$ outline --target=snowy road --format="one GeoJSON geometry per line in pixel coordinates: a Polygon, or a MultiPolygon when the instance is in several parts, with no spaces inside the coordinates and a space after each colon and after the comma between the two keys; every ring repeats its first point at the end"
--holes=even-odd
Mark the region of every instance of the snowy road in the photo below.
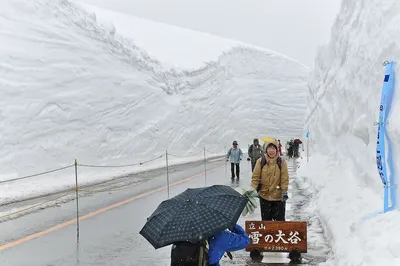
{"type": "MultiPolygon", "coordinates": [[[[1,244],[10,243],[18,243],[14,246],[0,251],[0,265],[11,265],[16,266],[29,265],[33,266],[40,265],[70,265],[169,265],[170,246],[165,248],[155,251],[149,243],[142,237],[138,233],[148,217],[162,200],[167,199],[167,189],[162,189],[150,195],[139,197],[137,196],[152,190],[165,186],[165,174],[157,171],[152,173],[159,175],[147,182],[118,191],[98,193],[80,199],[80,217],[94,211],[131,198],[130,202],[86,219],[80,222],[80,240],[78,246],[76,239],[76,225],[59,226],[56,230],[46,234],[40,233],[44,230],[74,219],[76,202],[72,201],[60,205],[58,208],[50,208],[1,224],[2,229],[0,233],[1,244]],[[30,240],[14,241],[35,233],[36,238],[30,240]]],[[[194,163],[175,168],[175,172],[171,173],[171,183],[182,182],[170,188],[170,198],[190,187],[203,186],[205,182],[204,173],[204,165],[200,163],[194,163]]],[[[223,161],[208,162],[207,169],[214,169],[207,172],[207,185],[218,184],[230,184],[230,179],[223,161]]],[[[309,245],[310,252],[306,258],[310,263],[324,261],[324,256],[313,248],[314,243],[319,248],[326,244],[321,237],[313,237],[315,231],[311,225],[309,233],[309,241],[315,241],[309,245]]],[[[246,252],[239,252],[234,255],[235,261],[223,260],[222,265],[229,265],[233,263],[237,265],[254,265],[246,252]]],[[[283,254],[274,255],[270,254],[264,258],[263,262],[270,263],[275,262],[280,263],[275,265],[287,265],[288,260],[283,254]]],[[[248,185],[250,180],[250,172],[248,162],[242,162],[242,183],[244,187],[248,185]]],[[[294,211],[288,206],[288,218],[305,218],[306,217],[294,211]]],[[[295,177],[293,165],[289,162],[291,177],[295,177]]],[[[301,195],[296,195],[296,201],[301,202],[301,195]]],[[[152,174],[151,172],[143,174],[142,178],[152,174]]],[[[292,191],[298,190],[292,183],[292,191]]],[[[245,220],[241,220],[242,225],[245,220]]]]}

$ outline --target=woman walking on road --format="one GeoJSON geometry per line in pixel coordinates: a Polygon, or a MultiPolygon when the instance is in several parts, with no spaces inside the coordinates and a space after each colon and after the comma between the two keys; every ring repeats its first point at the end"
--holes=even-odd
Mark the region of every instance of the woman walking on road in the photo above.
{"type": "Polygon", "coordinates": [[[240,162],[243,158],[243,153],[240,148],[237,147],[238,145],[237,141],[233,141],[233,147],[228,151],[227,156],[227,161],[230,161],[231,165],[231,175],[232,175],[231,179],[233,180],[235,177],[235,166],[236,168],[236,178],[239,179],[240,175],[240,162]]]}
{"type": "Polygon", "coordinates": [[[253,189],[258,191],[260,199],[260,204],[262,220],[266,220],[285,221],[285,204],[288,197],[287,191],[289,182],[288,169],[286,161],[278,155],[278,144],[275,140],[266,145],[265,154],[257,162],[253,172],[251,185],[253,189]]]}

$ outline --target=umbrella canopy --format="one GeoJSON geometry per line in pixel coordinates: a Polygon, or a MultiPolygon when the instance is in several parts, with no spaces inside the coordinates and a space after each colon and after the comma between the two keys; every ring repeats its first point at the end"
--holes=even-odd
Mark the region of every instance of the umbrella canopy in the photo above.
{"type": "Polygon", "coordinates": [[[267,143],[272,142],[276,142],[278,141],[274,138],[270,137],[264,137],[260,139],[262,140],[262,141],[267,143]]]}
{"type": "Polygon", "coordinates": [[[162,202],[149,218],[140,232],[156,249],[177,242],[185,241],[195,243],[199,241],[204,240],[218,232],[234,226],[247,203],[248,199],[230,187],[222,185],[214,185],[214,186],[202,188],[188,189],[182,193],[168,200],[162,202]]]}

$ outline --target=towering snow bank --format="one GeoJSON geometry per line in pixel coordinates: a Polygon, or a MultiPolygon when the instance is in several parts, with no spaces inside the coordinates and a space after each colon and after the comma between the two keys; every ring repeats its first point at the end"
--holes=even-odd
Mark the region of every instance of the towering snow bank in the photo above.
{"type": "MultiPolygon", "coordinates": [[[[399,242],[398,237],[392,237],[400,231],[400,216],[397,211],[382,215],[376,213],[383,209],[383,188],[376,168],[375,155],[377,128],[373,125],[378,119],[378,111],[384,72],[382,64],[385,60],[398,60],[400,56],[400,27],[400,2],[396,0],[349,0],[343,1],[340,13],[333,28],[329,45],[321,50],[316,59],[316,66],[310,84],[308,103],[306,129],[311,129],[311,145],[313,156],[308,165],[303,166],[300,172],[316,188],[316,201],[320,208],[320,214],[330,233],[336,255],[338,265],[400,265],[400,255],[397,249],[399,242]]],[[[400,169],[399,153],[400,143],[400,106],[395,99],[388,127],[394,146],[397,174],[400,169]]]]}
{"type": "Polygon", "coordinates": [[[98,23],[101,25],[113,26],[121,35],[131,38],[139,46],[143,48],[154,58],[161,61],[165,65],[169,67],[177,67],[187,69],[195,69],[201,67],[208,61],[215,60],[224,52],[239,45],[239,42],[229,40],[206,33],[178,27],[131,16],[121,13],[79,3],[83,7],[95,16],[98,23]]]}
{"type": "MultiPolygon", "coordinates": [[[[0,3],[0,133],[0,179],[3,180],[43,171],[72,163],[75,158],[81,163],[114,165],[138,162],[161,155],[167,150],[180,155],[201,151],[206,144],[208,150],[221,150],[236,138],[244,150],[254,136],[269,135],[286,138],[301,134],[301,121],[304,114],[308,69],[302,65],[274,53],[236,47],[222,55],[218,59],[195,71],[164,71],[164,67],[150,57],[130,40],[118,34],[111,23],[98,22],[94,15],[66,0],[11,0],[0,3]]],[[[37,195],[55,189],[65,188],[74,184],[73,169],[45,176],[0,185],[1,203],[17,197],[37,195]]],[[[123,172],[113,170],[80,168],[80,183],[106,178],[123,172]]],[[[124,173],[144,168],[139,167],[124,169],[124,173]]]]}
{"type": "MultiPolygon", "coordinates": [[[[136,17],[122,13],[104,9],[90,5],[78,3],[95,16],[98,23],[106,28],[112,28],[122,35],[129,38],[133,39],[138,46],[145,49],[150,56],[160,61],[166,66],[184,69],[196,69],[204,66],[204,64],[210,61],[215,61],[223,53],[235,47],[243,47],[278,55],[277,53],[261,47],[240,42],[236,40],[231,40],[207,33],[179,27],[136,17]]],[[[280,55],[292,61],[294,60],[284,55],[280,55]]]]}

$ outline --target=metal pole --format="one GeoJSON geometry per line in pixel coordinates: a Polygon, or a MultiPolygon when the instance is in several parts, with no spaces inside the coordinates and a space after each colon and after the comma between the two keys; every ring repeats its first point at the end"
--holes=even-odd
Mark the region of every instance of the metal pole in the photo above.
{"type": "Polygon", "coordinates": [[[225,151],[224,158],[225,172],[225,177],[227,177],[227,165],[226,161],[225,157],[226,159],[227,149],[225,145],[224,148],[224,153],[225,151]]]}
{"type": "Polygon", "coordinates": [[[206,163],[207,165],[206,158],[206,149],[204,146],[204,172],[205,182],[205,186],[207,186],[207,170],[206,163]]]}
{"type": "Polygon", "coordinates": [[[168,157],[168,153],[166,150],[166,163],[167,179],[167,188],[168,198],[169,200],[170,192],[169,177],[169,172],[168,157]]]}
{"type": "Polygon", "coordinates": [[[76,158],[74,163],[75,167],[75,172],[76,188],[75,186],[76,194],[76,208],[77,226],[77,243],[79,243],[79,205],[78,184],[78,166],[76,158]]]}
{"type": "Polygon", "coordinates": [[[310,134],[308,129],[307,145],[307,162],[309,162],[309,142],[310,134]]]}

